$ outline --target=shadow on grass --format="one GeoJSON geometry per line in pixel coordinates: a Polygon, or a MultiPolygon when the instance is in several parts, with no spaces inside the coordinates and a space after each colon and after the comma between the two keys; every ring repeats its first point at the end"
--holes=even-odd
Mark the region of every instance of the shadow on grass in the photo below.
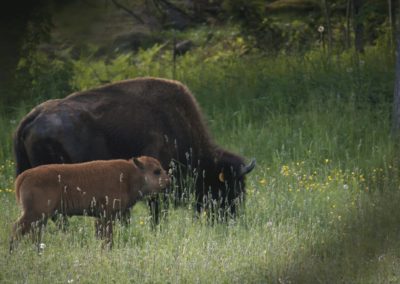
{"type": "Polygon", "coordinates": [[[368,206],[359,210],[359,214],[349,217],[347,224],[339,233],[336,240],[332,239],[328,242],[315,246],[304,255],[302,263],[293,266],[282,279],[287,279],[287,282],[300,283],[400,283],[400,192],[377,193],[366,196],[367,200],[362,201],[362,206],[368,206]]]}
{"type": "Polygon", "coordinates": [[[241,282],[272,283],[400,283],[400,190],[397,174],[392,180],[386,179],[386,183],[374,181],[376,190],[368,193],[362,193],[356,212],[353,216],[347,216],[347,220],[343,220],[343,225],[335,232],[331,233],[338,238],[330,237],[312,246],[308,246],[308,250],[299,252],[293,259],[288,259],[284,266],[277,269],[280,271],[270,271],[268,267],[255,266],[243,268],[249,273],[240,274],[241,282]],[[377,189],[385,188],[385,191],[377,189]]]}

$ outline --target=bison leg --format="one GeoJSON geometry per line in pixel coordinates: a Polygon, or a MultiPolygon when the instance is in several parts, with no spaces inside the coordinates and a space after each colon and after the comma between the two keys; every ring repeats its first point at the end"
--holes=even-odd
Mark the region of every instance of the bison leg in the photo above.
{"type": "Polygon", "coordinates": [[[129,226],[131,221],[130,215],[131,217],[131,213],[130,209],[126,209],[126,210],[121,212],[120,215],[121,215],[120,218],[121,225],[125,226],[129,226]]]}
{"type": "Polygon", "coordinates": [[[154,227],[160,223],[160,201],[158,196],[153,197],[149,198],[148,203],[151,214],[152,219],[152,223],[153,227],[154,227]]]}
{"type": "Polygon", "coordinates": [[[166,219],[168,216],[168,210],[170,202],[170,201],[169,197],[165,194],[159,194],[154,196],[153,196],[148,199],[148,205],[150,210],[150,214],[152,219],[152,223],[153,229],[156,225],[160,224],[161,219],[166,219]]]}

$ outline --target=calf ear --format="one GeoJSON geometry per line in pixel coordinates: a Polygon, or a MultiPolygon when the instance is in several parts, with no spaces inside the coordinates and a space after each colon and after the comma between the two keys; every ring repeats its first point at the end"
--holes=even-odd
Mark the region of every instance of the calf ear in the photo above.
{"type": "Polygon", "coordinates": [[[144,169],[144,165],[139,159],[135,158],[133,158],[133,163],[139,168],[143,170],[144,169]]]}

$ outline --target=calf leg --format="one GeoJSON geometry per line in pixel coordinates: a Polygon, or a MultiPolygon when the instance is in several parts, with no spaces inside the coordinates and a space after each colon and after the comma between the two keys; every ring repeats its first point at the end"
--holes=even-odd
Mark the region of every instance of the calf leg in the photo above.
{"type": "Polygon", "coordinates": [[[113,221],[110,219],[108,219],[106,223],[106,228],[105,226],[106,232],[106,237],[105,242],[106,240],[106,244],[111,250],[113,243],[113,221]]]}
{"type": "Polygon", "coordinates": [[[66,232],[69,225],[68,216],[64,214],[56,214],[52,216],[51,219],[56,225],[58,229],[65,233],[66,232]]]}
{"type": "Polygon", "coordinates": [[[16,221],[13,227],[12,234],[10,240],[10,252],[12,252],[15,246],[16,241],[20,239],[24,235],[27,233],[31,233],[33,242],[39,244],[41,240],[41,234],[42,226],[45,225],[47,219],[46,216],[42,216],[39,214],[33,214],[30,212],[24,212],[20,218],[16,221]]]}
{"type": "Polygon", "coordinates": [[[96,231],[96,237],[100,239],[104,239],[105,240],[105,244],[109,246],[110,250],[111,249],[113,241],[113,229],[112,220],[108,218],[97,218],[95,223],[96,231]]]}
{"type": "Polygon", "coordinates": [[[103,233],[103,226],[104,226],[101,218],[97,218],[95,222],[95,230],[96,238],[101,239],[102,239],[104,234],[103,233]]]}

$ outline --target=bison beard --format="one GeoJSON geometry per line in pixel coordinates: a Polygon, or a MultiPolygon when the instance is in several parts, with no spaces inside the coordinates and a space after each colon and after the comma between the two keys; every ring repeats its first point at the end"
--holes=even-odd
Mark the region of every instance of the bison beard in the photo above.
{"type": "MultiPolygon", "coordinates": [[[[176,185],[181,185],[186,176],[191,175],[195,177],[195,196],[197,212],[206,207],[205,201],[210,201],[222,213],[235,214],[238,200],[244,196],[245,190],[244,178],[255,166],[254,159],[249,165],[245,165],[244,159],[240,156],[222,149],[214,143],[204,122],[203,116],[194,97],[184,85],[176,81],[154,78],[139,78],[119,82],[72,94],[63,99],[50,100],[35,107],[20,123],[14,137],[14,148],[17,175],[30,168],[45,164],[58,163],[75,163],[103,159],[127,159],[133,156],[147,155],[159,159],[164,168],[170,167],[172,161],[179,168],[175,172],[176,185]]],[[[158,223],[159,205],[156,201],[152,206],[158,223]]],[[[183,188],[177,186],[176,191],[179,198],[182,196],[183,188]]]]}

